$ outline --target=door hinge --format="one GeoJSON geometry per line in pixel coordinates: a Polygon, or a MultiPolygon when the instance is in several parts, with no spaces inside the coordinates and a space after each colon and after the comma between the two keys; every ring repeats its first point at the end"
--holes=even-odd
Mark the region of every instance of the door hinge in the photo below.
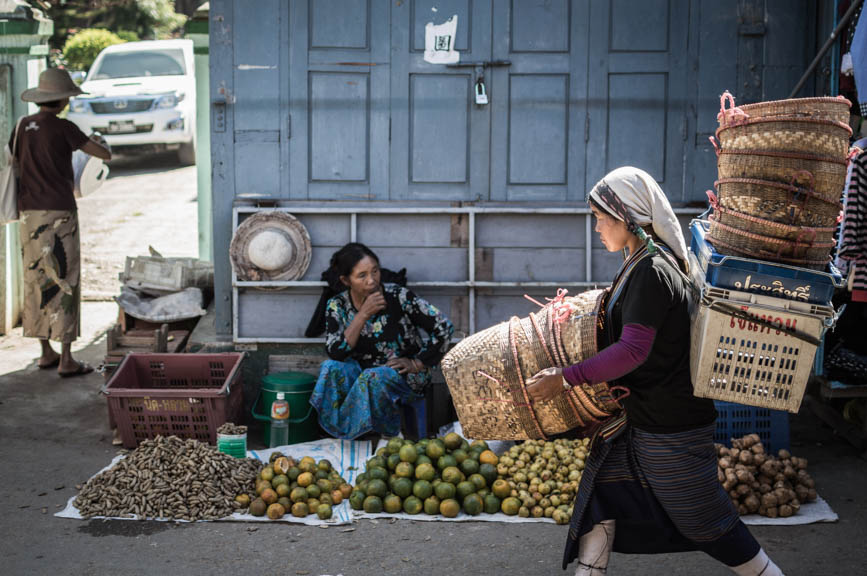
{"type": "Polygon", "coordinates": [[[688,118],[686,113],[684,113],[682,119],[681,132],[682,140],[686,142],[688,135],[688,118]]]}
{"type": "Polygon", "coordinates": [[[584,138],[585,143],[589,142],[590,136],[590,116],[589,112],[588,112],[585,117],[585,121],[584,138]]]}
{"type": "Polygon", "coordinates": [[[286,140],[291,139],[292,131],[292,124],[291,119],[292,121],[291,113],[287,115],[287,131],[286,140]]]}
{"type": "Polygon", "coordinates": [[[388,142],[391,142],[392,134],[392,120],[389,116],[388,125],[388,142]]]}

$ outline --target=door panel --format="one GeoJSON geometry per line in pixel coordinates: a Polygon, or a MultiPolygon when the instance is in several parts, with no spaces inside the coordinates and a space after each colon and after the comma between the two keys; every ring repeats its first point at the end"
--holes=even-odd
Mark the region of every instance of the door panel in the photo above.
{"type": "Polygon", "coordinates": [[[687,116],[686,57],[689,7],[686,0],[615,0],[611,2],[594,0],[591,5],[589,84],[589,139],[587,151],[587,186],[591,186],[610,170],[623,165],[632,165],[646,170],[656,178],[672,201],[681,201],[684,194],[683,171],[687,116]]]}
{"type": "Polygon", "coordinates": [[[493,14],[493,60],[501,64],[485,70],[491,118],[491,199],[497,201],[565,201],[583,198],[585,156],[583,132],[586,109],[586,85],[588,5],[586,1],[550,1],[541,6],[535,2],[516,0],[510,3],[496,3],[497,10],[493,14]]]}
{"type": "Polygon", "coordinates": [[[289,172],[287,196],[293,200],[336,199],[341,200],[365,200],[385,198],[387,193],[388,155],[380,152],[388,149],[388,35],[389,3],[375,0],[323,1],[306,0],[290,3],[289,68],[288,100],[290,137],[287,149],[289,172]]]}
{"type": "Polygon", "coordinates": [[[489,199],[490,119],[486,107],[474,105],[473,87],[476,79],[474,68],[466,63],[491,60],[491,2],[476,0],[410,0],[393,5],[391,15],[391,87],[390,198],[397,200],[483,200],[489,199]],[[455,48],[460,52],[461,62],[456,66],[434,65],[423,60],[425,23],[441,24],[454,15],[458,16],[455,48]]]}

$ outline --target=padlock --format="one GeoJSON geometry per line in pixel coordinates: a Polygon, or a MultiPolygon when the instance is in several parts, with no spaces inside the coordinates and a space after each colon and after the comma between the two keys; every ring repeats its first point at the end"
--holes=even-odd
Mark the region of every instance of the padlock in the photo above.
{"type": "Polygon", "coordinates": [[[479,78],[475,85],[475,103],[478,105],[484,105],[488,104],[488,97],[486,91],[485,83],[483,78],[479,78]]]}

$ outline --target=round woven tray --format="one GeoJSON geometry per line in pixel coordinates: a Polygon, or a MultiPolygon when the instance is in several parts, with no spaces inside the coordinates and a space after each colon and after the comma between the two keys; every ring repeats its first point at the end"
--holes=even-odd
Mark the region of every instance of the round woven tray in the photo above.
{"type": "Polygon", "coordinates": [[[784,224],[814,227],[834,227],[843,205],[838,202],[829,202],[811,190],[787,184],[750,178],[728,178],[715,182],[721,206],[760,218],[784,224]]]}
{"type": "Polygon", "coordinates": [[[827,120],[804,118],[781,117],[752,119],[735,124],[723,126],[717,129],[716,136],[720,143],[722,150],[754,150],[810,153],[845,159],[848,151],[849,141],[852,130],[848,124],[827,120]]]}
{"type": "Polygon", "coordinates": [[[839,202],[846,178],[846,158],[835,158],[796,153],[774,152],[755,150],[721,150],[718,159],[718,172],[720,180],[736,178],[758,179],[789,184],[806,182],[799,177],[809,173],[809,186],[816,195],[829,202],[839,202]]]}
{"type": "MultiPolygon", "coordinates": [[[[828,120],[845,124],[849,121],[851,102],[841,97],[818,97],[812,98],[789,99],[748,104],[739,106],[740,110],[748,115],[750,119],[781,117],[804,118],[828,120]]],[[[721,117],[720,124],[725,121],[721,117]]]]}
{"type": "MultiPolygon", "coordinates": [[[[467,337],[448,352],[440,364],[464,432],[469,437],[478,439],[521,440],[541,438],[582,426],[576,413],[574,400],[565,392],[546,402],[530,402],[525,385],[527,379],[545,368],[573,364],[595,355],[597,351],[597,315],[604,290],[592,290],[564,300],[571,312],[557,330],[553,321],[552,308],[547,306],[529,317],[511,319],[467,337]],[[552,341],[566,353],[564,359],[552,355],[552,341]]],[[[575,392],[581,394],[606,394],[608,387],[604,383],[593,388],[587,385],[575,392]]],[[[607,408],[618,408],[609,404],[607,408]]]]}
{"type": "Polygon", "coordinates": [[[824,269],[830,259],[830,251],[835,246],[835,242],[805,242],[766,236],[753,232],[747,231],[720,221],[720,213],[714,213],[710,218],[710,227],[707,238],[721,254],[757,258],[773,262],[780,262],[819,270],[824,269]]]}

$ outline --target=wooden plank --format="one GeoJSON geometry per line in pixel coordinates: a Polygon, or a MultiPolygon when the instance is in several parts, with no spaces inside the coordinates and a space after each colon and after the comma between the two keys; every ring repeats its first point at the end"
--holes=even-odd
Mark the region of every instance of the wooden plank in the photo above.
{"type": "Polygon", "coordinates": [[[294,371],[318,375],[320,370],[320,364],[329,358],[324,352],[320,354],[308,355],[297,354],[283,355],[270,355],[268,361],[268,372],[271,373],[294,371]]]}

